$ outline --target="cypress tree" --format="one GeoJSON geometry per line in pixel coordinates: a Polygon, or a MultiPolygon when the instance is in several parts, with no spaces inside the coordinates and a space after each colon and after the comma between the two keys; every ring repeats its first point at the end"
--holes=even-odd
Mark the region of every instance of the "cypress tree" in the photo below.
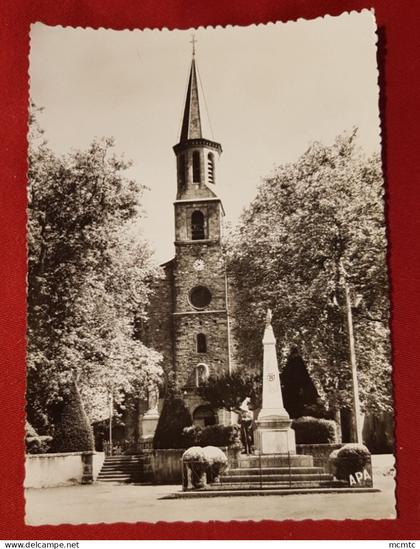
{"type": "Polygon", "coordinates": [[[85,412],[76,382],[72,382],[67,389],[61,402],[57,404],[54,411],[55,421],[55,430],[51,450],[54,452],[69,452],[94,451],[94,442],[92,430],[85,412]]]}
{"type": "Polygon", "coordinates": [[[181,396],[176,390],[169,389],[163,405],[162,411],[158,423],[155,433],[153,444],[155,449],[172,449],[185,447],[185,441],[183,435],[183,428],[193,425],[192,417],[181,396]]]}

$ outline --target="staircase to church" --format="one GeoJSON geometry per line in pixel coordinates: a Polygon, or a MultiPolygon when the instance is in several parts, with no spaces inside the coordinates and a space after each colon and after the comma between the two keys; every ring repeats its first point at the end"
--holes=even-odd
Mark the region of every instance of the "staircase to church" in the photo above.
{"type": "Polygon", "coordinates": [[[99,474],[97,480],[101,482],[118,483],[125,483],[148,484],[152,482],[153,476],[150,458],[150,454],[146,451],[141,454],[133,455],[125,455],[107,456],[99,474]]]}

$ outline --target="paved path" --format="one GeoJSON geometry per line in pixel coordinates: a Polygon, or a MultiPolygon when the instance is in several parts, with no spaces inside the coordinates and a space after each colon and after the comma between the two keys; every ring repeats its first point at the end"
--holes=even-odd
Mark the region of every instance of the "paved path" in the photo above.
{"type": "Polygon", "coordinates": [[[350,494],[325,494],[239,497],[231,498],[226,497],[191,500],[165,500],[159,499],[171,492],[180,490],[180,486],[150,486],[114,485],[99,483],[92,485],[26,490],[26,523],[30,525],[72,523],[153,522],[162,521],[255,520],[272,519],[276,520],[293,519],[330,519],[395,518],[394,480],[391,475],[382,473],[387,469],[381,466],[374,468],[374,485],[382,491],[378,493],[350,494]]]}

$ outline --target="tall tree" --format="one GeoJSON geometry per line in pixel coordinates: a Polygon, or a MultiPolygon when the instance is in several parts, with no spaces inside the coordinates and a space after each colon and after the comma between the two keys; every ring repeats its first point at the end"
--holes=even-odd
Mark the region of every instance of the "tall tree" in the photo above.
{"type": "Polygon", "coordinates": [[[250,368],[261,363],[261,328],[267,307],[273,308],[273,326],[284,361],[291,347],[297,346],[318,388],[331,407],[348,407],[352,398],[343,285],[344,271],[355,302],[357,293],[362,296],[361,305],[353,312],[361,398],[364,409],[389,409],[391,403],[390,348],[388,328],[389,311],[383,193],[380,158],[376,155],[366,158],[356,146],[356,131],[350,134],[338,137],[331,147],[316,142],[294,163],[281,166],[260,185],[255,199],[243,213],[238,227],[232,231],[228,244],[230,273],[237,291],[236,330],[241,361],[250,368]]]}
{"type": "Polygon", "coordinates": [[[222,409],[239,413],[241,405],[246,398],[250,398],[250,403],[253,408],[257,408],[261,406],[262,390],[261,377],[258,373],[244,372],[238,369],[230,373],[229,372],[209,377],[203,384],[198,387],[197,392],[204,400],[208,401],[213,409],[222,409]]]}
{"type": "Polygon", "coordinates": [[[125,393],[135,392],[141,396],[143,388],[151,381],[158,381],[161,374],[160,355],[133,337],[135,319],[139,316],[145,319],[151,280],[160,273],[152,267],[151,253],[145,241],[135,238],[132,226],[141,216],[140,201],[143,188],[124,174],[130,164],[112,154],[113,141],[109,139],[96,141],[85,151],[78,151],[59,157],[48,148],[32,116],[29,146],[28,273],[28,350],[27,354],[28,372],[27,396],[29,420],[41,431],[51,430],[54,419],[52,411],[68,392],[74,382],[78,383],[86,411],[91,421],[102,418],[107,412],[107,397],[111,391],[116,401],[121,401],[125,393]]]}

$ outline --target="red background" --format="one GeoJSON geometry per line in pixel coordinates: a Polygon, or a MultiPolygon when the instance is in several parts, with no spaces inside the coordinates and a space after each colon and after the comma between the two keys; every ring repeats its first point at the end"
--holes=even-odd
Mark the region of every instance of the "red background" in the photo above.
{"type": "Polygon", "coordinates": [[[180,539],[184,538],[201,539],[420,539],[419,425],[417,401],[419,397],[420,356],[420,257],[417,237],[420,233],[419,196],[419,115],[420,57],[420,3],[413,0],[235,0],[229,3],[225,1],[169,0],[3,0],[0,12],[0,56],[1,132],[0,163],[2,174],[0,186],[0,350],[2,359],[0,413],[2,439],[0,452],[1,474],[1,498],[0,539],[180,539]],[[379,33],[379,56],[382,124],[387,195],[387,220],[390,243],[389,264],[392,283],[392,313],[394,380],[396,404],[398,482],[398,520],[265,522],[127,524],[29,527],[24,525],[24,499],[22,487],[24,475],[23,449],[25,365],[25,266],[26,149],[28,86],[29,24],[38,21],[51,25],[123,28],[183,28],[212,25],[244,25],[339,14],[344,11],[375,7],[379,33]]]}

